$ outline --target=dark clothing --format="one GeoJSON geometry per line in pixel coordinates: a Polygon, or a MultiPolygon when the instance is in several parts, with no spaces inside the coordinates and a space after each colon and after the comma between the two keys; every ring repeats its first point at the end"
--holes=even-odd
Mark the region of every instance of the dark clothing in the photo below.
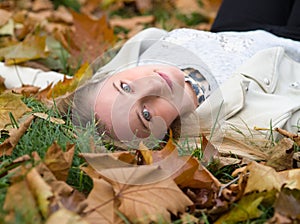
{"type": "Polygon", "coordinates": [[[231,31],[247,31],[259,29],[265,30],[279,36],[289,38],[296,40],[300,40],[300,0],[223,0],[218,13],[211,30],[212,32],[231,31]]]}

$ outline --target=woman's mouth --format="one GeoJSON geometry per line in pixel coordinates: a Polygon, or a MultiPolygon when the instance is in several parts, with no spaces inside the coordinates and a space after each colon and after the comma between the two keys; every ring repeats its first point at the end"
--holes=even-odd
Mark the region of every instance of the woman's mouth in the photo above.
{"type": "Polygon", "coordinates": [[[163,78],[166,82],[168,86],[169,86],[171,90],[173,89],[173,85],[171,80],[170,80],[169,76],[164,73],[160,72],[157,72],[157,74],[163,78]]]}

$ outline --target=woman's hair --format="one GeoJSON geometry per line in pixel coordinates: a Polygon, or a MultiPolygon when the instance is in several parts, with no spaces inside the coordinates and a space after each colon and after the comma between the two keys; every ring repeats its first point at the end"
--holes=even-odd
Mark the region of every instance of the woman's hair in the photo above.
{"type": "MultiPolygon", "coordinates": [[[[89,125],[96,123],[100,136],[104,133],[106,137],[105,128],[101,122],[101,120],[96,120],[94,108],[99,89],[105,80],[111,76],[123,70],[138,66],[150,64],[165,64],[175,66],[181,69],[191,67],[199,70],[212,86],[212,91],[217,85],[207,66],[201,60],[196,58],[193,53],[184,51],[181,47],[173,44],[162,42],[162,46],[157,46],[158,49],[165,48],[164,51],[171,50],[173,54],[165,52],[164,56],[174,56],[174,50],[180,54],[184,53],[191,57],[194,60],[180,60],[180,58],[174,58],[161,60],[157,59],[157,55],[150,55],[149,58],[138,58],[137,61],[132,61],[120,66],[120,57],[115,57],[119,51],[121,48],[116,48],[111,51],[108,51],[105,55],[100,57],[91,67],[94,74],[92,78],[78,87],[74,93],[70,94],[69,103],[72,107],[72,121],[75,127],[80,127],[84,128],[89,125]],[[170,46],[166,48],[167,44],[170,46]],[[179,62],[183,64],[178,65],[179,62]]],[[[173,138],[179,138],[184,131],[182,131],[183,126],[182,123],[186,119],[182,117],[177,117],[169,128],[172,129],[173,138]]],[[[189,116],[191,117],[190,121],[195,125],[197,125],[196,116],[189,116]]],[[[117,144],[118,139],[111,139],[117,144]]],[[[162,57],[162,52],[159,50],[158,54],[162,57]]]]}

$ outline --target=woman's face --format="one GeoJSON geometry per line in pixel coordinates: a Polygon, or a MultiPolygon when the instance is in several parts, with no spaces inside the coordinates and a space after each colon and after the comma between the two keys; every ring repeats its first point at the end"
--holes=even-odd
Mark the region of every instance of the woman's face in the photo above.
{"type": "Polygon", "coordinates": [[[96,118],[105,126],[105,130],[112,136],[120,140],[130,140],[138,138],[145,138],[152,136],[158,138],[162,138],[170,125],[179,115],[188,111],[192,111],[195,107],[191,96],[186,90],[186,85],[184,79],[184,73],[179,69],[173,66],[165,65],[145,65],[128,69],[111,76],[100,86],[99,93],[95,101],[95,108],[96,118]]]}

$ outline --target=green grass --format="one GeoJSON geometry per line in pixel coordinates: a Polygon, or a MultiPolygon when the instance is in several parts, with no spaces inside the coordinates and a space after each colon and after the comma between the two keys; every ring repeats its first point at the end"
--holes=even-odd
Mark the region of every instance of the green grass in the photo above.
{"type": "MultiPolygon", "coordinates": [[[[66,124],[56,124],[44,119],[39,118],[35,118],[25,134],[21,138],[13,151],[12,156],[2,156],[0,166],[0,170],[8,165],[15,159],[26,154],[31,155],[35,150],[39,155],[43,159],[48,148],[55,142],[62,148],[65,149],[67,143],[76,144],[74,159],[68,177],[67,183],[82,192],[87,193],[92,189],[92,182],[90,178],[80,170],[80,166],[86,162],[77,154],[81,152],[80,144],[78,142],[80,138],[75,137],[76,134],[69,116],[64,116],[66,124]]],[[[32,98],[24,98],[23,100],[26,105],[31,108],[33,112],[43,112],[53,117],[62,118],[61,114],[55,109],[47,109],[45,105],[38,101],[32,98]]],[[[3,208],[6,192],[9,185],[9,176],[2,173],[0,173],[0,207],[3,208]]],[[[9,136],[6,134],[1,134],[0,143],[4,141],[9,136]]],[[[12,167],[7,166],[11,169],[12,167]]],[[[0,213],[2,213],[1,209],[0,213]]]]}

